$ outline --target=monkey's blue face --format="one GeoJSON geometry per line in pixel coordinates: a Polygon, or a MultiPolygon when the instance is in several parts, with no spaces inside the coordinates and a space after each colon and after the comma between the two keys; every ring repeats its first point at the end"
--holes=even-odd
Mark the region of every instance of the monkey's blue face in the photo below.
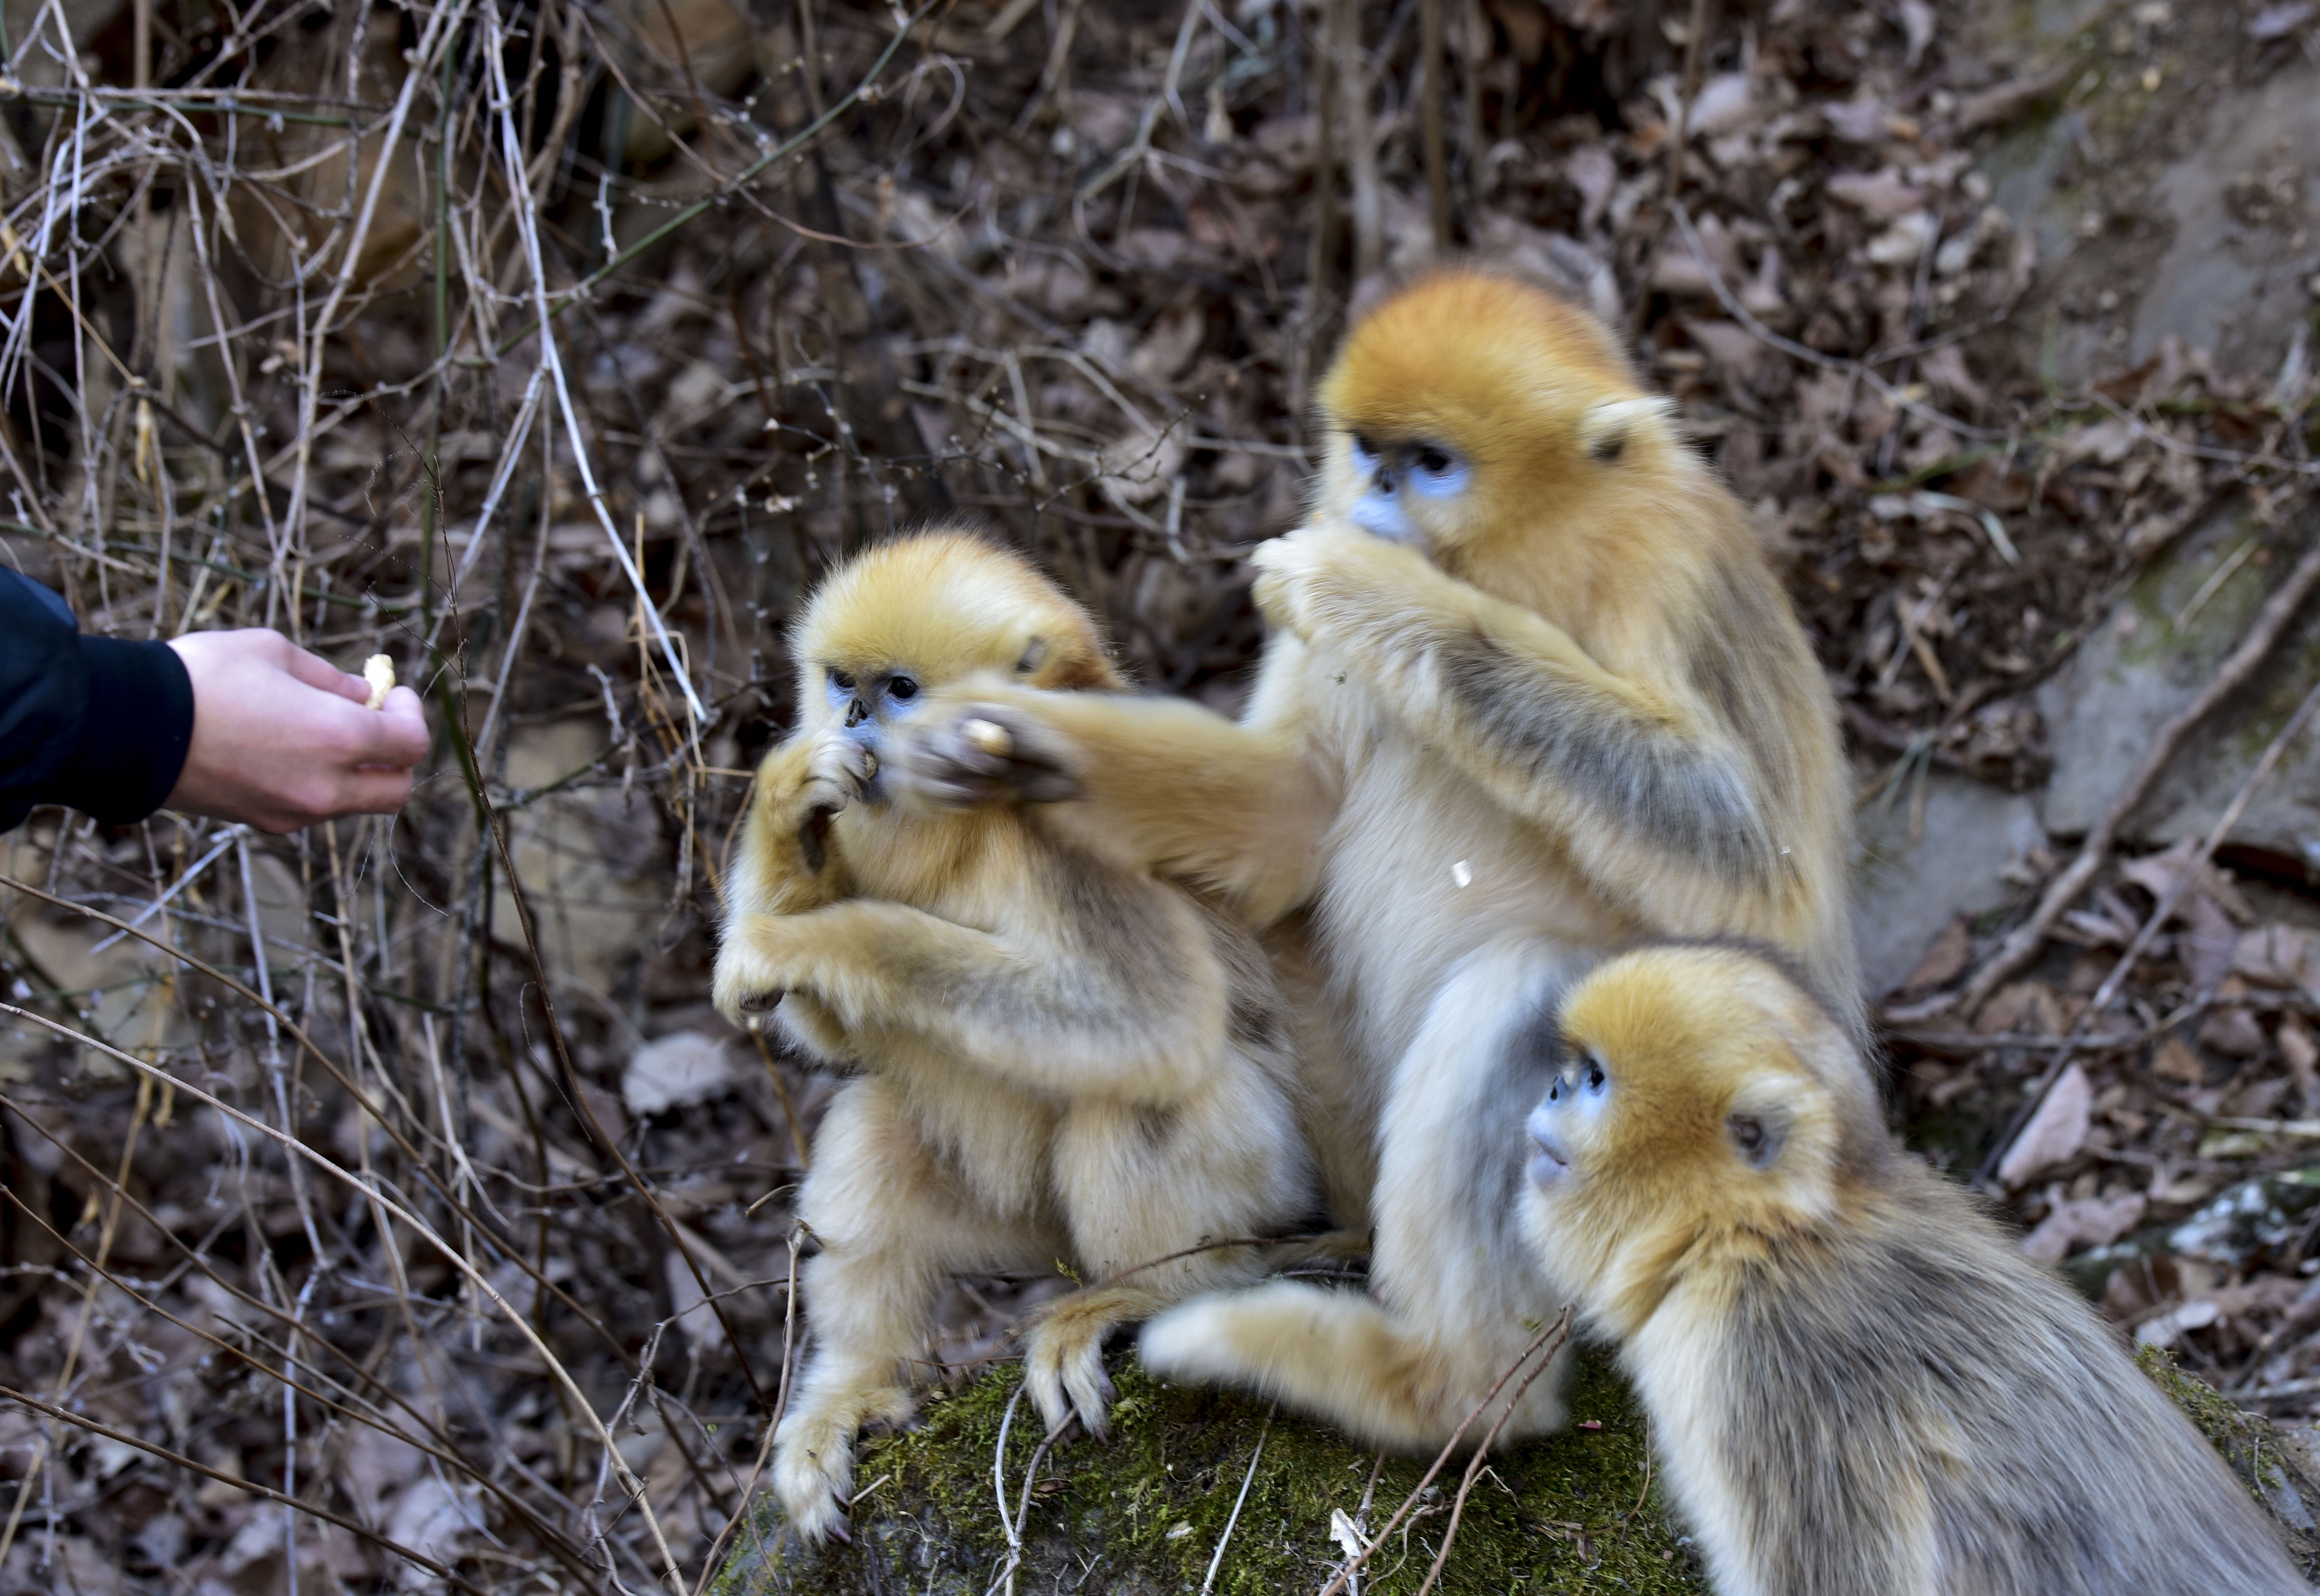
{"type": "Polygon", "coordinates": [[[883,754],[882,742],[887,726],[916,707],[923,688],[916,675],[900,669],[856,672],[833,667],[825,669],[825,694],[846,735],[874,754],[883,754]]]}
{"type": "Polygon", "coordinates": [[[1601,1057],[1590,1049],[1570,1062],[1551,1084],[1547,1095],[1528,1117],[1526,1127],[1536,1148],[1527,1171],[1533,1181],[1543,1187],[1551,1186],[1569,1171],[1574,1139],[1584,1137],[1604,1113],[1611,1090],[1611,1079],[1601,1057]]]}
{"type": "Polygon", "coordinates": [[[1378,441],[1358,431],[1349,435],[1350,460],[1359,484],[1359,495],[1349,515],[1355,523],[1373,535],[1425,548],[1432,539],[1431,528],[1471,490],[1473,465],[1462,454],[1445,445],[1430,440],[1378,441]]]}

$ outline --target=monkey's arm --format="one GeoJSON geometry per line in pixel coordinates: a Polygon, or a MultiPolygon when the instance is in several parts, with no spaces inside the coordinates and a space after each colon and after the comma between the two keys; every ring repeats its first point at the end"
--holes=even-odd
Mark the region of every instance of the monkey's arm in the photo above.
{"type": "Polygon", "coordinates": [[[992,677],[968,680],[934,693],[890,749],[898,784],[918,799],[940,807],[1017,800],[1043,803],[1039,822],[1060,838],[1132,870],[1155,870],[1219,894],[1243,919],[1262,928],[1308,897],[1319,870],[1320,840],[1337,805],[1335,788],[1307,735],[1296,681],[1305,649],[1292,638],[1276,638],[1269,646],[1247,719],[1236,723],[1191,701],[1153,696],[1025,689],[992,677]],[[1004,753],[974,740],[974,720],[1000,728],[1004,753]]]}
{"type": "Polygon", "coordinates": [[[1053,951],[964,926],[892,901],[857,897],[799,915],[747,915],[730,924],[716,968],[715,1001],[729,1014],[762,1012],[786,995],[814,1003],[848,1034],[882,1031],[915,1033],[997,1078],[1028,1088],[1066,1096],[1110,1095],[1137,1103],[1166,1104],[1193,1091],[1218,1052],[1226,1021],[1225,980],[1192,910],[1175,895],[1158,888],[1140,902],[1107,904],[1124,922],[1057,938],[1053,951]]]}
{"type": "MultiPolygon", "coordinates": [[[[854,886],[829,825],[834,816],[858,794],[868,771],[860,747],[829,732],[795,734],[766,757],[757,772],[757,789],[746,817],[739,853],[727,879],[728,911],[715,963],[720,1007],[739,1024],[747,1016],[722,996],[739,927],[751,919],[797,915],[851,896],[854,886]]],[[[844,1032],[808,998],[801,998],[789,1017],[810,1049],[828,1059],[846,1053],[844,1032]]]]}
{"type": "Polygon", "coordinates": [[[1258,603],[1275,622],[1368,681],[1382,706],[1514,813],[1569,839],[1614,843],[1574,848],[1574,862],[1627,897],[1649,892],[1667,862],[1681,863],[1680,891],[1694,891],[1702,877],[1758,892],[1782,872],[1765,796],[1729,732],[1655,683],[1606,670],[1565,631],[1536,614],[1456,581],[1409,547],[1339,526],[1319,525],[1264,545],[1256,554],[1258,603]]]}

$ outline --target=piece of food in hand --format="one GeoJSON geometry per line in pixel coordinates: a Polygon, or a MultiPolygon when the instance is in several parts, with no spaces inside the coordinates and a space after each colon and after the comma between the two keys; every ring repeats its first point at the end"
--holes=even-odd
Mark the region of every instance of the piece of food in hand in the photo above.
{"type": "Polygon", "coordinates": [[[388,694],[396,683],[395,671],[391,658],[386,654],[373,654],[366,661],[362,673],[370,687],[367,708],[373,710],[381,709],[388,694]]]}
{"type": "Polygon", "coordinates": [[[980,717],[965,719],[961,727],[962,735],[982,751],[996,757],[1006,757],[1013,753],[1013,738],[1007,727],[980,717]]]}
{"type": "Polygon", "coordinates": [[[875,751],[865,750],[863,755],[863,774],[865,780],[875,780],[879,771],[879,762],[875,751]]]}

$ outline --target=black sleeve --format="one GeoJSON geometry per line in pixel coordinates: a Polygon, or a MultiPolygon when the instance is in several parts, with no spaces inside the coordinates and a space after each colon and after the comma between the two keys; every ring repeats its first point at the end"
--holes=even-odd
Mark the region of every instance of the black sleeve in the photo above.
{"type": "Polygon", "coordinates": [[[158,809],[177,781],[189,744],[195,714],[191,684],[182,663],[167,644],[84,636],[59,596],[12,570],[0,567],[0,831],[14,827],[38,804],[60,802],[114,825],[133,823],[158,809]]]}

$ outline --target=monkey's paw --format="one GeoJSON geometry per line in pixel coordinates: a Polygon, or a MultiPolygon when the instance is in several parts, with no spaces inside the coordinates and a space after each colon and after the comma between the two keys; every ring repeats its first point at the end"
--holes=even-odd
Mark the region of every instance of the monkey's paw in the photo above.
{"type": "Polygon", "coordinates": [[[797,924],[806,915],[737,915],[721,945],[714,966],[712,1000],[720,1012],[738,1023],[776,1008],[796,980],[797,952],[803,933],[797,924]]]}
{"type": "Polygon", "coordinates": [[[1069,740],[1022,709],[984,701],[965,700],[932,705],[905,724],[890,749],[897,789],[937,808],[960,808],[997,802],[1048,803],[1077,798],[1083,789],[1076,772],[1075,751],[1069,740]]]}
{"type": "Polygon", "coordinates": [[[776,796],[778,824],[795,834],[803,862],[810,872],[819,874],[827,860],[829,826],[837,814],[864,795],[877,770],[869,751],[840,732],[824,731],[815,741],[797,787],[791,792],[776,796]]]}
{"type": "Polygon", "coordinates": [[[1372,625],[1391,624],[1397,614],[1406,614],[1409,597],[1436,570],[1418,552],[1342,523],[1313,523],[1259,546],[1249,557],[1258,574],[1251,592],[1260,609],[1272,623],[1310,643],[1322,644],[1372,625]]]}
{"type": "Polygon", "coordinates": [[[1065,1297],[1032,1326],[1026,1338],[1025,1381],[1050,1435],[1056,1433],[1075,1411],[1085,1432],[1100,1439],[1109,1435],[1109,1411],[1117,1394],[1102,1366],[1102,1346],[1107,1332],[1117,1321],[1116,1312],[1100,1304],[1076,1304],[1074,1297],[1065,1297]]]}
{"type": "Polygon", "coordinates": [[[850,1501],[854,1440],[864,1421],[876,1420],[898,1424],[911,1410],[910,1393],[897,1386],[860,1392],[851,1400],[820,1402],[788,1414],[776,1431],[771,1481],[789,1521],[807,1542],[850,1538],[843,1510],[850,1501]]]}

